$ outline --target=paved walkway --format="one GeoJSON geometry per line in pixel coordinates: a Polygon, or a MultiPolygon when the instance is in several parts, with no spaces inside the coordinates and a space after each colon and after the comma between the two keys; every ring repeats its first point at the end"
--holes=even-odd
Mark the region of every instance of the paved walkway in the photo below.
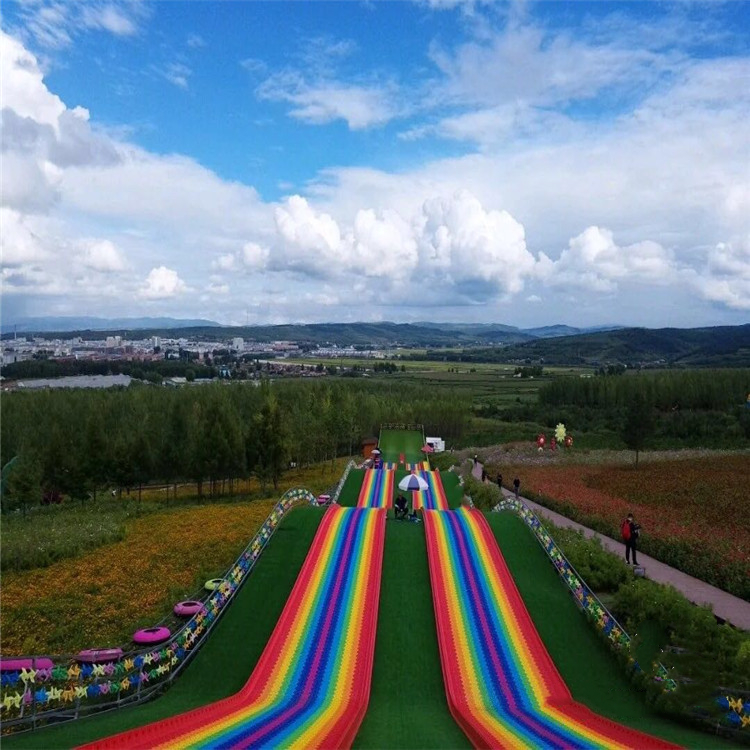
{"type": "MultiPolygon", "coordinates": [[[[645,569],[646,577],[660,583],[672,585],[691,601],[697,604],[707,604],[711,605],[715,615],[739,628],[750,630],[750,603],[673,568],[645,554],[638,552],[639,565],[645,569]]],[[[625,549],[624,544],[601,534],[521,496],[521,498],[538,516],[547,518],[556,525],[581,531],[586,538],[597,537],[605,548],[625,559],[625,549]]],[[[477,462],[472,469],[472,475],[481,480],[483,466],[477,462]]],[[[504,495],[511,498],[513,493],[503,488],[504,495]]]]}

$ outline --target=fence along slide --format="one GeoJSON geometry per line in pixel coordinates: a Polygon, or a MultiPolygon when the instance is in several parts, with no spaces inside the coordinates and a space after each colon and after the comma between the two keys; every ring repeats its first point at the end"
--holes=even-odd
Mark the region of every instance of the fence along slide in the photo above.
{"type": "Polygon", "coordinates": [[[385,532],[385,511],[331,506],[325,514],[283,612],[266,647],[248,682],[238,693],[219,702],[84,746],[88,748],[165,748],[326,747],[349,748],[365,714],[369,699],[385,532]]]}
{"type": "Polygon", "coordinates": [[[422,509],[445,510],[449,510],[449,505],[439,471],[421,471],[420,476],[428,483],[428,489],[413,491],[413,506],[414,510],[422,509]]]}
{"type": "Polygon", "coordinates": [[[384,469],[366,469],[357,503],[357,508],[390,508],[393,504],[393,490],[395,470],[384,469]]]}
{"type": "Polygon", "coordinates": [[[430,572],[444,680],[451,713],[476,747],[613,748],[670,748],[675,746],[597,715],[573,699],[544,646],[525,607],[487,522],[478,510],[461,509],[447,512],[425,510],[424,516],[430,572]]]}

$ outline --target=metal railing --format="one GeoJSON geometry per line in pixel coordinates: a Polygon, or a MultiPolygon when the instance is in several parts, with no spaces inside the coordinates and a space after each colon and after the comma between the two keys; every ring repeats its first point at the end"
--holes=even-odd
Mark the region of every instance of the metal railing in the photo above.
{"type": "Polygon", "coordinates": [[[4,729],[14,727],[19,731],[35,728],[50,721],[73,720],[94,712],[110,710],[145,701],[166,688],[193,658],[233,599],[251,571],[286,513],[302,501],[316,505],[316,497],[306,489],[294,488],[284,494],[245,549],[225,573],[221,584],[208,596],[200,610],[162,644],[128,652],[102,663],[90,663],[76,655],[2,657],[7,666],[10,659],[29,664],[22,668],[2,671],[0,679],[0,715],[4,729]]]}
{"type": "Polygon", "coordinates": [[[338,499],[351,470],[357,467],[357,465],[354,460],[350,460],[345,469],[337,485],[335,490],[331,496],[331,502],[334,503],[338,502],[338,499]]]}
{"type": "MultiPolygon", "coordinates": [[[[596,595],[585,583],[583,579],[570,562],[539,519],[525,503],[512,497],[506,497],[495,506],[494,511],[510,510],[516,512],[530,529],[544,550],[560,576],[573,594],[574,601],[606,639],[613,650],[631,652],[632,639],[622,626],[596,595]]],[[[670,691],[677,689],[677,684],[663,664],[656,662],[654,680],[662,683],[665,690],[670,691]]],[[[632,665],[634,669],[641,670],[640,666],[631,653],[632,665]]]]}

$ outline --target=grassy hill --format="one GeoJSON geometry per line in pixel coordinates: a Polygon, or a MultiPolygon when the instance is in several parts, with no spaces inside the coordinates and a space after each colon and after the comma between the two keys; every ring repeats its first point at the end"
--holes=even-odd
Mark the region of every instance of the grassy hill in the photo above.
{"type": "Polygon", "coordinates": [[[506,347],[501,350],[476,349],[462,352],[463,361],[540,362],[550,365],[572,364],[597,366],[601,364],[621,363],[630,366],[699,366],[750,367],[750,325],[708,328],[688,329],[665,328],[660,329],[630,328],[554,338],[542,339],[506,347]]]}

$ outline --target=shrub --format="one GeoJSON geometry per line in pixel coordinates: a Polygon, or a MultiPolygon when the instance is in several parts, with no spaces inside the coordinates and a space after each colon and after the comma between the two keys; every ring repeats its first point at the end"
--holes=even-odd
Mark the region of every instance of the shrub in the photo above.
{"type": "Polygon", "coordinates": [[[604,592],[613,593],[624,583],[633,579],[632,570],[616,555],[604,549],[598,538],[587,539],[580,531],[556,527],[551,527],[550,532],[568,559],[591,589],[597,592],[604,592]]]}
{"type": "Polygon", "coordinates": [[[500,490],[495,483],[484,483],[477,480],[471,476],[466,476],[464,485],[465,493],[471,496],[475,507],[484,511],[490,511],[497,505],[501,498],[500,490]]]}

